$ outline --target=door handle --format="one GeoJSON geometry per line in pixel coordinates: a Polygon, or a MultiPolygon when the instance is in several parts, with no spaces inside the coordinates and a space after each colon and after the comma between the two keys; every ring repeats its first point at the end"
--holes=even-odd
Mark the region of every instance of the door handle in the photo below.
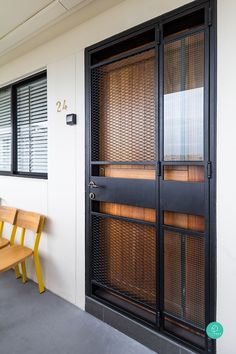
{"type": "Polygon", "coordinates": [[[94,181],[90,181],[88,185],[88,187],[93,188],[102,188],[100,186],[96,185],[96,183],[94,181]]]}

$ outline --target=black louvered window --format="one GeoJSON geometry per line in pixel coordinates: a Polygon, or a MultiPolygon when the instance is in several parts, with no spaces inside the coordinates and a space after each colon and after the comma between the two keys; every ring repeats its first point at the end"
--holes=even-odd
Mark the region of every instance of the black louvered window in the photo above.
{"type": "Polygon", "coordinates": [[[23,175],[35,177],[47,177],[47,83],[46,74],[44,73],[20,82],[0,90],[0,172],[3,174],[23,175]]]}
{"type": "Polygon", "coordinates": [[[28,84],[17,87],[17,168],[18,172],[47,173],[47,83],[46,78],[44,78],[31,82],[28,84]]]}
{"type": "Polygon", "coordinates": [[[7,171],[5,172],[11,171],[11,163],[12,141],[12,134],[11,111],[11,91],[8,87],[8,89],[2,89],[0,92],[0,171],[7,171]]]}

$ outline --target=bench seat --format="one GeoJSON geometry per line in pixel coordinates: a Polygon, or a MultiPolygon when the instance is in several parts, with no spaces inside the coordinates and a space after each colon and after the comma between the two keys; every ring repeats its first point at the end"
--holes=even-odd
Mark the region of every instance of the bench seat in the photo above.
{"type": "Polygon", "coordinates": [[[22,262],[23,262],[33,254],[33,250],[29,248],[22,246],[18,245],[14,245],[14,246],[3,248],[0,253],[0,273],[5,271],[13,267],[22,262]]]}
{"type": "Polygon", "coordinates": [[[7,239],[1,237],[0,240],[0,249],[1,249],[9,245],[10,243],[11,242],[7,239]]]}

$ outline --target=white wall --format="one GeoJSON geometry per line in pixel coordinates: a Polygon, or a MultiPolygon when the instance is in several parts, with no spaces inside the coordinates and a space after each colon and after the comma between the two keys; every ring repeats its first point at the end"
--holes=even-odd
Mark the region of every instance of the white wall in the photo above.
{"type": "MultiPolygon", "coordinates": [[[[0,68],[0,86],[47,66],[48,77],[49,149],[49,181],[27,179],[12,177],[0,177],[0,194],[7,204],[44,213],[48,216],[47,235],[43,235],[42,243],[40,248],[43,256],[43,270],[47,287],[59,295],[83,308],[84,304],[84,275],[85,271],[84,258],[84,152],[84,48],[101,40],[189,2],[188,0],[126,0],[116,6],[24,56],[0,68]],[[78,113],[78,125],[71,127],[65,125],[65,113],[56,113],[56,100],[67,99],[68,112],[78,113]]],[[[225,334],[218,342],[219,354],[234,354],[234,300],[236,296],[236,239],[233,222],[236,212],[234,201],[236,197],[234,175],[231,171],[234,167],[233,153],[236,149],[236,141],[234,137],[236,125],[234,121],[235,109],[235,64],[236,50],[234,38],[236,31],[236,23],[234,19],[236,4],[233,0],[218,0],[218,160],[217,204],[218,252],[218,319],[225,326],[225,334]]]]}
{"type": "Polygon", "coordinates": [[[233,354],[236,352],[235,345],[235,319],[236,311],[235,307],[236,293],[236,236],[235,227],[236,213],[235,160],[236,144],[235,133],[236,129],[235,96],[236,69],[235,71],[236,48],[235,44],[236,26],[235,16],[236,10],[236,2],[233,0],[218,0],[218,78],[218,111],[217,128],[218,132],[217,137],[217,198],[217,244],[218,248],[217,257],[217,286],[218,292],[217,297],[218,315],[218,319],[224,326],[225,331],[222,339],[218,341],[219,354],[233,354]]]}

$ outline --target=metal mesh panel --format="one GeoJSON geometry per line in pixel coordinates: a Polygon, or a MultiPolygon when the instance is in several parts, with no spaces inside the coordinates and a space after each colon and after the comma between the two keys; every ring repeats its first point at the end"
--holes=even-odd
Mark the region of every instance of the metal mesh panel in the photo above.
{"type": "Polygon", "coordinates": [[[92,93],[92,159],[95,161],[155,161],[155,56],[155,50],[148,50],[148,51],[99,67],[92,69],[91,77],[92,93]]]}
{"type": "Polygon", "coordinates": [[[204,237],[191,236],[173,232],[165,231],[164,238],[164,261],[165,265],[164,276],[164,303],[165,311],[190,323],[204,329],[205,325],[204,313],[205,309],[205,298],[204,294],[205,290],[205,281],[204,242],[204,237]]]}
{"type": "Polygon", "coordinates": [[[145,306],[155,309],[156,299],[156,232],[155,227],[136,223],[123,221],[110,218],[105,218],[94,216],[92,217],[93,241],[93,273],[92,278],[97,282],[112,289],[117,291],[122,295],[145,306]]]}

